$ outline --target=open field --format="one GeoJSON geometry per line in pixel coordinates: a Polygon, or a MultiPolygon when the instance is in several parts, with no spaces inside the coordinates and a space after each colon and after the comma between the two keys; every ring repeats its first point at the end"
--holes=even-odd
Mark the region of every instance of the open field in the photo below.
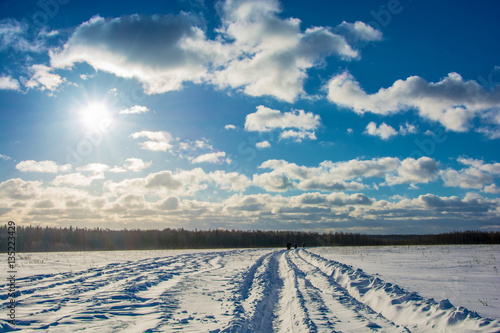
{"type": "Polygon", "coordinates": [[[16,287],[21,292],[17,299],[15,328],[7,323],[7,285],[1,286],[0,331],[20,329],[24,332],[43,330],[54,332],[82,331],[119,332],[169,332],[179,330],[191,332],[413,332],[453,330],[489,332],[500,330],[498,257],[500,246],[407,246],[403,247],[346,247],[301,249],[288,251],[279,249],[188,250],[100,252],[19,253],[16,287]]]}

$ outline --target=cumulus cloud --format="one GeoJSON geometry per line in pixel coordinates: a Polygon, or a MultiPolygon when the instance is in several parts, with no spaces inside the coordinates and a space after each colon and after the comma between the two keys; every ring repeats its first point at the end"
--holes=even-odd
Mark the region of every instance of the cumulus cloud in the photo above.
{"type": "Polygon", "coordinates": [[[389,185],[400,184],[406,184],[427,183],[436,180],[438,177],[439,167],[439,163],[433,159],[428,157],[422,157],[418,159],[410,158],[403,159],[400,165],[394,172],[390,173],[386,176],[386,180],[389,185]]]}
{"type": "Polygon", "coordinates": [[[165,210],[177,210],[179,207],[179,202],[180,202],[178,197],[169,197],[162,202],[160,203],[159,208],[165,210]]]}
{"type": "Polygon", "coordinates": [[[257,112],[246,115],[245,128],[246,131],[268,132],[274,130],[283,130],[280,134],[280,139],[286,139],[291,138],[298,142],[306,139],[316,140],[315,131],[319,127],[321,123],[319,115],[316,115],[311,112],[306,112],[303,110],[293,110],[290,112],[282,112],[278,110],[274,110],[261,105],[257,107],[257,112]]]}
{"type": "Polygon", "coordinates": [[[456,196],[448,197],[442,197],[432,194],[428,194],[422,195],[416,200],[423,202],[424,206],[441,212],[456,213],[476,213],[476,214],[489,212],[494,207],[494,202],[485,199],[479,196],[468,194],[462,199],[456,196]]]}
{"type": "Polygon", "coordinates": [[[138,114],[148,112],[149,110],[146,106],[142,106],[136,105],[130,108],[119,111],[119,114],[138,114]]]}
{"type": "Polygon", "coordinates": [[[50,51],[51,66],[55,68],[72,68],[75,63],[86,62],[98,70],[103,70],[121,77],[138,79],[148,94],[162,93],[181,89],[186,82],[213,84],[220,88],[238,89],[251,96],[262,96],[267,95],[290,102],[305,94],[303,86],[309,69],[323,64],[327,57],[334,56],[346,60],[359,59],[359,52],[352,47],[346,39],[346,35],[354,36],[359,40],[380,40],[381,33],[362,22],[349,23],[343,22],[339,28],[321,27],[301,28],[299,18],[280,18],[281,6],[278,1],[248,0],[228,0],[217,5],[221,16],[221,26],[217,28],[213,40],[206,36],[203,20],[191,14],[182,13],[178,15],[134,15],[111,18],[96,16],[78,26],[69,39],[61,48],[50,51]]]}
{"type": "Polygon", "coordinates": [[[173,175],[171,171],[163,171],[158,173],[152,174],[147,177],[144,186],[150,188],[159,187],[163,187],[174,190],[179,188],[182,186],[182,182],[181,182],[173,175]]]}
{"type": "Polygon", "coordinates": [[[500,187],[495,184],[492,184],[484,187],[484,191],[485,193],[496,194],[500,194],[500,187]]]}
{"type": "Polygon", "coordinates": [[[41,190],[40,189],[42,182],[38,181],[25,181],[16,177],[15,179],[10,179],[1,183],[0,184],[0,193],[2,194],[2,198],[7,199],[7,198],[15,200],[26,200],[38,198],[41,190]]]}
{"type": "Polygon", "coordinates": [[[407,122],[404,124],[400,125],[399,130],[399,134],[402,135],[414,134],[418,133],[418,128],[414,125],[410,124],[407,122]]]}
{"type": "Polygon", "coordinates": [[[226,124],[228,125],[225,125],[224,129],[229,130],[235,130],[236,128],[236,126],[231,124],[226,124]]]}
{"type": "Polygon", "coordinates": [[[359,41],[364,42],[376,41],[380,41],[384,38],[382,32],[365,23],[360,21],[356,21],[355,23],[351,23],[344,21],[336,27],[335,31],[345,36],[349,42],[353,44],[359,41]]]}
{"type": "Polygon", "coordinates": [[[87,172],[91,173],[97,178],[104,178],[104,172],[110,171],[110,167],[108,165],[101,163],[92,163],[84,166],[77,167],[76,170],[82,172],[87,172]]]}
{"type": "Polygon", "coordinates": [[[366,134],[379,137],[383,140],[387,140],[391,137],[397,135],[397,131],[392,127],[388,125],[384,122],[379,126],[374,122],[370,122],[366,127],[365,132],[366,134]]]}
{"type": "Polygon", "coordinates": [[[62,165],[58,165],[56,162],[47,160],[38,162],[33,160],[27,160],[21,162],[16,165],[16,169],[22,172],[32,172],[49,173],[53,173],[66,172],[71,170],[72,166],[69,164],[62,165]]]}
{"type": "Polygon", "coordinates": [[[278,192],[282,192],[290,190],[295,188],[295,187],[291,180],[283,173],[273,171],[273,172],[261,174],[257,174],[253,176],[253,184],[262,188],[267,191],[278,192]]]}
{"type": "Polygon", "coordinates": [[[463,197],[444,197],[431,194],[421,195],[413,199],[398,196],[389,201],[376,199],[361,193],[348,194],[341,192],[322,193],[312,192],[289,196],[268,193],[258,194],[237,193],[224,198],[205,200],[202,195],[194,199],[195,194],[206,189],[206,183],[221,187],[225,183],[228,191],[233,189],[231,184],[236,178],[243,190],[250,180],[242,175],[220,171],[216,173],[206,173],[199,168],[191,170],[163,171],[141,178],[129,179],[118,182],[109,181],[103,184],[103,194],[68,181],[57,186],[40,182],[11,179],[0,183],[1,209],[9,213],[9,218],[39,225],[48,223],[63,225],[75,219],[82,219],[106,227],[118,227],[125,222],[132,227],[155,227],[164,223],[166,214],[171,227],[222,226],[232,227],[241,226],[253,227],[274,226],[313,224],[316,228],[327,230],[333,226],[337,228],[358,227],[376,222],[378,227],[400,227],[401,222],[413,228],[418,227],[425,228],[432,220],[437,228],[461,225],[480,227],[484,225],[490,225],[500,217],[500,200],[484,198],[477,194],[469,193],[463,197]]]}
{"type": "Polygon", "coordinates": [[[174,15],[156,15],[152,16],[134,15],[117,18],[104,18],[96,16],[78,27],[68,41],[61,49],[50,52],[51,65],[56,68],[68,68],[79,62],[87,62],[96,69],[106,71],[125,78],[134,78],[140,81],[148,94],[162,93],[181,89],[184,82],[202,82],[207,74],[207,68],[211,58],[216,56],[217,52],[214,48],[214,43],[207,40],[204,33],[196,24],[196,19],[186,14],[174,15]]]}
{"type": "Polygon", "coordinates": [[[271,144],[266,140],[256,143],[256,148],[263,149],[272,147],[271,146],[271,144]]]}
{"type": "Polygon", "coordinates": [[[314,132],[298,131],[290,130],[286,130],[282,132],[281,132],[279,137],[281,138],[279,139],[292,139],[296,141],[296,142],[300,142],[304,139],[317,140],[316,136],[314,132]]]}
{"type": "Polygon", "coordinates": [[[214,83],[221,87],[241,88],[246,94],[253,96],[271,95],[279,99],[291,102],[304,93],[303,84],[307,76],[307,70],[321,63],[329,56],[334,55],[343,59],[353,59],[359,56],[358,52],[351,47],[343,36],[335,33],[329,27],[313,27],[302,31],[300,27],[300,20],[295,18],[282,19],[278,15],[281,11],[280,3],[275,1],[249,0],[251,1],[227,0],[222,7],[223,16],[222,18],[223,26],[219,31],[224,38],[233,41],[232,45],[236,52],[223,69],[214,73],[214,83]]]}
{"type": "Polygon", "coordinates": [[[412,125],[407,122],[399,126],[399,131],[395,130],[392,126],[388,125],[384,122],[378,126],[375,122],[370,122],[366,127],[364,134],[380,137],[382,140],[387,140],[394,136],[398,135],[402,135],[404,136],[410,134],[414,134],[418,132],[416,126],[412,125]]]}
{"type": "Polygon", "coordinates": [[[327,85],[328,91],[328,100],[340,106],[348,108],[360,114],[368,112],[384,115],[398,113],[412,109],[417,110],[420,116],[429,120],[441,123],[448,131],[465,132],[471,128],[473,119],[477,116],[486,117],[491,109],[500,107],[500,89],[498,88],[491,92],[480,86],[477,82],[472,80],[466,81],[458,73],[451,73],[440,81],[435,83],[429,82],[417,76],[410,77],[405,80],[397,80],[390,88],[381,88],[377,93],[367,94],[360,85],[350,73],[345,72],[332,78],[327,85]]]}
{"type": "Polygon", "coordinates": [[[226,190],[237,191],[235,192],[243,191],[251,185],[251,180],[246,176],[242,174],[235,172],[226,172],[221,170],[217,170],[212,172],[207,175],[207,181],[212,182],[222,189],[226,190]]]}
{"type": "Polygon", "coordinates": [[[131,171],[135,172],[139,172],[151,166],[152,165],[152,161],[148,162],[144,162],[142,159],[136,158],[127,158],[124,164],[124,168],[131,171]]]}
{"type": "Polygon", "coordinates": [[[10,76],[3,75],[1,76],[0,77],[0,90],[18,90],[20,89],[20,85],[18,80],[13,78],[10,76]]]}
{"type": "Polygon", "coordinates": [[[52,70],[53,69],[47,66],[38,64],[40,65],[34,65],[31,67],[32,75],[29,81],[25,82],[25,86],[29,88],[37,88],[41,90],[46,90],[54,91],[64,80],[60,75],[51,73],[52,70]]]}
{"type": "Polygon", "coordinates": [[[171,145],[172,138],[171,134],[165,131],[159,131],[155,132],[149,131],[143,131],[139,132],[135,132],[129,136],[135,139],[142,138],[146,138],[150,140],[148,141],[142,142],[138,144],[145,150],[156,151],[161,151],[165,152],[173,147],[172,143],[171,145]]]}
{"type": "Polygon", "coordinates": [[[302,190],[307,191],[317,190],[322,191],[329,191],[333,192],[340,191],[358,191],[364,189],[365,185],[354,181],[350,182],[346,182],[341,180],[336,180],[332,179],[327,175],[322,175],[311,179],[307,179],[301,182],[297,187],[302,190]]]}
{"type": "Polygon", "coordinates": [[[191,159],[191,163],[195,164],[202,163],[211,163],[215,164],[230,163],[231,160],[228,158],[226,158],[226,153],[222,151],[216,151],[214,152],[206,153],[191,159]]]}
{"type": "Polygon", "coordinates": [[[482,189],[486,192],[491,193],[496,190],[496,185],[491,183],[500,175],[500,163],[486,163],[482,160],[471,159],[462,157],[458,159],[458,162],[469,167],[460,170],[456,170],[449,168],[440,172],[440,175],[444,182],[445,186],[465,188],[482,189]]]}
{"type": "Polygon", "coordinates": [[[385,180],[379,185],[414,184],[431,182],[438,178],[439,168],[438,162],[426,156],[419,159],[408,158],[401,160],[397,158],[386,157],[372,160],[353,160],[341,162],[324,161],[317,167],[300,166],[283,160],[269,160],[261,164],[259,168],[274,170],[269,173],[254,175],[254,185],[273,191],[284,191],[295,188],[305,191],[317,190],[322,191],[357,191],[367,188],[365,184],[360,183],[358,179],[377,177],[385,180]],[[292,180],[297,180],[296,184],[292,180]]]}
{"type": "Polygon", "coordinates": [[[178,196],[193,196],[198,192],[206,189],[208,184],[212,184],[219,189],[227,191],[239,192],[244,191],[247,187],[251,185],[251,180],[244,175],[234,172],[226,172],[221,170],[217,170],[213,172],[207,173],[202,168],[195,168],[191,170],[177,170],[174,172],[166,170],[150,174],[145,177],[140,178],[126,179],[118,182],[108,181],[104,184],[105,190],[116,195],[131,193],[161,197],[174,194],[178,196]]]}
{"type": "Polygon", "coordinates": [[[51,183],[56,186],[60,186],[63,185],[73,187],[73,186],[80,187],[84,187],[89,186],[96,177],[94,176],[86,176],[80,173],[70,173],[72,174],[60,175],[56,176],[54,180],[51,183]]]}

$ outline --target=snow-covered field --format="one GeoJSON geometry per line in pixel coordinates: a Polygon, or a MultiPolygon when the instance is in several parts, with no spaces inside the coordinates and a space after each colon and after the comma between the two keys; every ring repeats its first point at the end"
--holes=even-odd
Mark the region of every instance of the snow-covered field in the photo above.
{"type": "MultiPolygon", "coordinates": [[[[413,246],[409,247],[358,247],[318,248],[291,250],[269,249],[198,250],[49,253],[17,254],[17,286],[20,294],[16,299],[16,327],[7,324],[7,284],[0,286],[0,332],[9,330],[64,332],[176,332],[425,332],[431,331],[500,332],[499,279],[497,259],[500,255],[500,246],[413,246]]],[[[1,283],[7,280],[6,269],[1,283]]]]}

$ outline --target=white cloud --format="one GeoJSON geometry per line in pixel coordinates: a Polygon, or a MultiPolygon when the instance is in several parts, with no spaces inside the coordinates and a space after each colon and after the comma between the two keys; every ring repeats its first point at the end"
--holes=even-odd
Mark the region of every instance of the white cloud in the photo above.
{"type": "Polygon", "coordinates": [[[378,136],[383,140],[387,140],[391,137],[397,135],[397,131],[392,127],[383,122],[378,128],[375,122],[370,122],[367,126],[364,133],[374,136],[378,136]]]}
{"type": "Polygon", "coordinates": [[[30,67],[33,73],[29,81],[25,83],[25,86],[29,88],[38,88],[41,90],[48,90],[53,91],[65,80],[59,75],[51,73],[52,68],[48,67],[44,65],[34,65],[30,67]]]}
{"type": "Polygon", "coordinates": [[[267,191],[278,192],[282,192],[290,190],[295,188],[295,186],[289,178],[283,173],[273,171],[273,172],[261,174],[257,174],[253,176],[253,184],[262,188],[267,191]]]}
{"type": "Polygon", "coordinates": [[[386,176],[386,180],[389,185],[400,184],[406,184],[427,183],[437,179],[439,170],[439,164],[434,159],[427,157],[422,157],[418,159],[408,158],[402,160],[400,165],[394,172],[390,173],[386,176]]]}
{"type": "Polygon", "coordinates": [[[299,19],[278,17],[281,11],[279,1],[246,0],[228,0],[217,5],[221,18],[222,25],[215,32],[214,39],[208,39],[205,32],[203,19],[191,14],[145,16],[137,14],[118,18],[104,18],[96,16],[78,26],[64,46],[49,52],[52,68],[71,68],[75,63],[86,62],[98,70],[103,70],[125,78],[134,78],[141,82],[147,94],[161,93],[182,89],[184,82],[211,83],[220,88],[240,89],[245,93],[252,96],[268,95],[291,103],[305,93],[303,86],[309,69],[324,64],[326,57],[335,56],[344,60],[359,59],[359,53],[349,44],[344,35],[355,35],[358,40],[380,40],[380,32],[361,22],[343,24],[342,35],[329,27],[312,27],[302,31],[299,19]]]}
{"type": "Polygon", "coordinates": [[[181,89],[184,82],[193,82],[200,83],[206,79],[208,63],[217,55],[217,44],[207,40],[202,30],[196,26],[196,18],[183,13],[177,16],[167,15],[144,16],[140,15],[123,16],[119,18],[104,18],[96,16],[79,26],[61,50],[50,51],[51,65],[56,68],[68,68],[79,62],[87,62],[96,69],[106,71],[125,78],[135,78],[140,81],[148,94],[162,93],[181,89]]]}
{"type": "Polygon", "coordinates": [[[65,185],[69,186],[84,187],[89,186],[96,177],[92,176],[86,176],[80,173],[70,173],[72,174],[60,175],[56,176],[54,180],[52,182],[53,185],[58,186],[65,185]]]}
{"type": "Polygon", "coordinates": [[[301,166],[281,160],[268,160],[261,164],[259,168],[264,169],[270,169],[274,171],[254,176],[254,185],[262,187],[268,190],[272,189],[281,191],[296,188],[306,191],[316,190],[323,191],[357,191],[367,188],[365,184],[360,183],[360,179],[377,177],[385,180],[379,185],[413,184],[430,182],[438,179],[439,165],[433,158],[423,157],[419,159],[407,158],[403,160],[396,158],[385,157],[380,159],[364,160],[354,160],[339,162],[324,161],[317,167],[311,167],[301,166]],[[297,184],[292,182],[298,180],[297,184]]]}
{"type": "Polygon", "coordinates": [[[388,233],[392,230],[400,230],[401,221],[409,225],[409,231],[420,227],[423,233],[429,225],[448,227],[489,225],[500,217],[499,205],[500,199],[489,199],[470,192],[463,197],[443,197],[431,194],[421,195],[413,199],[397,196],[387,200],[378,200],[361,193],[348,194],[340,192],[323,193],[313,192],[290,196],[269,193],[248,195],[239,193],[217,199],[213,196],[202,198],[208,182],[233,192],[232,181],[237,182],[243,191],[250,181],[242,175],[221,171],[207,174],[200,167],[192,170],[162,171],[143,178],[129,179],[117,183],[110,181],[98,185],[103,185],[102,194],[92,189],[69,182],[56,186],[40,182],[11,179],[0,183],[1,208],[9,208],[9,218],[36,225],[53,224],[64,226],[76,219],[88,221],[86,226],[98,225],[102,227],[116,228],[126,223],[129,227],[152,228],[163,225],[167,214],[170,227],[196,228],[200,226],[233,228],[240,227],[253,228],[295,226],[312,227],[327,231],[333,224],[337,228],[357,228],[376,223],[377,227],[394,229],[383,229],[388,233]]]}
{"type": "Polygon", "coordinates": [[[300,131],[288,130],[284,130],[286,131],[281,132],[279,137],[281,138],[279,139],[293,139],[297,142],[302,142],[303,139],[317,140],[316,136],[314,132],[300,131]]]}
{"type": "Polygon", "coordinates": [[[381,31],[375,29],[371,26],[364,23],[365,22],[357,21],[354,23],[349,23],[344,21],[336,27],[335,31],[346,36],[349,42],[355,43],[358,41],[366,42],[373,41],[380,41],[383,39],[383,35],[381,31]]]}
{"type": "Polygon", "coordinates": [[[4,75],[0,76],[0,90],[19,90],[20,86],[19,81],[15,79],[14,80],[11,76],[7,76],[4,75]]]}
{"type": "Polygon", "coordinates": [[[332,78],[328,84],[328,100],[340,106],[349,108],[360,114],[368,112],[384,115],[394,114],[412,109],[416,109],[421,117],[441,123],[447,130],[462,132],[468,131],[472,124],[473,120],[476,116],[487,117],[489,109],[500,107],[500,89],[490,92],[481,86],[475,81],[465,81],[458,73],[451,73],[440,81],[436,83],[428,82],[417,76],[410,77],[405,80],[398,80],[389,88],[382,88],[374,94],[367,94],[351,74],[345,72],[332,78]]]}
{"type": "Polygon", "coordinates": [[[60,165],[52,161],[47,160],[38,162],[33,160],[27,160],[21,162],[16,165],[16,169],[22,172],[30,172],[51,173],[66,172],[71,170],[72,168],[70,164],[60,165]]]}
{"type": "Polygon", "coordinates": [[[492,140],[500,138],[500,126],[488,127],[484,126],[479,128],[476,130],[478,133],[481,133],[488,138],[492,140]]]}
{"type": "Polygon", "coordinates": [[[172,137],[170,133],[163,131],[151,132],[153,131],[142,131],[140,132],[135,132],[129,136],[135,139],[142,138],[146,138],[150,140],[148,141],[142,142],[138,144],[145,150],[156,151],[161,151],[165,152],[173,147],[170,143],[172,141],[172,137]]]}
{"type": "Polygon", "coordinates": [[[174,176],[172,172],[167,170],[153,174],[151,174],[146,178],[146,182],[142,184],[146,187],[154,188],[155,187],[164,187],[168,189],[175,190],[179,188],[184,184],[180,181],[174,176]]]}
{"type": "Polygon", "coordinates": [[[169,210],[177,210],[179,207],[179,203],[180,201],[178,197],[169,197],[163,201],[159,206],[160,209],[169,210]]]}
{"type": "Polygon", "coordinates": [[[231,40],[235,53],[222,70],[215,72],[214,82],[221,87],[241,88],[247,94],[253,96],[271,95],[279,99],[291,102],[301,95],[305,94],[303,87],[304,81],[307,77],[307,70],[323,62],[329,56],[333,55],[345,59],[357,58],[360,54],[347,43],[344,37],[335,33],[328,27],[317,27],[309,28],[302,32],[299,19],[293,18],[282,19],[277,14],[281,12],[279,1],[270,1],[254,0],[252,1],[226,1],[223,6],[223,26],[219,31],[227,40],[231,40]]]}
{"type": "Polygon", "coordinates": [[[256,143],[256,148],[263,149],[272,147],[271,146],[271,144],[266,140],[264,141],[263,141],[256,143]]]}
{"type": "Polygon", "coordinates": [[[142,106],[136,105],[130,108],[119,111],[119,114],[138,114],[148,112],[149,110],[146,106],[142,106]]]}
{"type": "Polygon", "coordinates": [[[41,182],[39,181],[25,181],[16,177],[15,179],[10,179],[0,183],[0,190],[1,196],[3,200],[7,199],[7,198],[15,200],[26,200],[39,198],[41,182]]]}
{"type": "Polygon", "coordinates": [[[11,157],[6,155],[0,154],[0,159],[6,160],[10,160],[11,158],[11,157]]]}
{"type": "Polygon", "coordinates": [[[444,182],[445,186],[478,189],[483,189],[486,193],[486,185],[491,184],[488,187],[488,191],[495,190],[495,186],[491,186],[494,181],[500,174],[500,163],[494,163],[488,164],[481,160],[463,158],[459,158],[458,162],[469,167],[457,171],[453,169],[449,168],[440,172],[440,175],[444,182]]]}
{"type": "Polygon", "coordinates": [[[140,195],[149,195],[152,197],[162,197],[169,196],[173,194],[183,197],[188,196],[193,196],[200,191],[205,190],[209,184],[213,184],[217,188],[227,191],[233,191],[240,192],[245,190],[251,183],[250,179],[244,175],[234,172],[226,172],[221,170],[217,170],[213,172],[207,173],[202,168],[196,168],[191,170],[177,170],[174,172],[166,170],[150,174],[146,177],[140,178],[127,179],[117,182],[107,181],[104,186],[105,190],[114,196],[119,195],[133,193],[140,195]]]}
{"type": "Polygon", "coordinates": [[[270,131],[276,128],[280,129],[289,128],[297,128],[301,130],[315,130],[320,124],[320,117],[311,112],[307,113],[302,110],[294,110],[291,112],[285,112],[283,113],[278,110],[274,110],[260,105],[255,113],[249,114],[246,117],[245,126],[245,130],[250,131],[256,131],[265,132],[270,131]]]}
{"type": "Polygon", "coordinates": [[[500,194],[500,187],[495,184],[492,184],[484,187],[484,192],[487,193],[496,194],[500,194]]]}
{"type": "Polygon", "coordinates": [[[236,128],[236,126],[231,124],[226,124],[228,125],[225,125],[224,129],[229,130],[235,130],[236,128]]]}
{"type": "Polygon", "coordinates": [[[152,161],[148,162],[144,162],[142,159],[136,158],[128,158],[124,164],[124,168],[131,171],[135,172],[139,172],[151,166],[152,165],[152,161]]]}
{"type": "Polygon", "coordinates": [[[236,191],[244,191],[247,187],[251,185],[251,180],[246,176],[242,174],[235,172],[227,172],[219,170],[209,173],[208,176],[209,180],[213,182],[222,189],[236,191]]]}
{"type": "Polygon", "coordinates": [[[222,151],[216,151],[214,152],[206,153],[191,159],[191,163],[195,164],[202,163],[211,163],[215,164],[230,163],[230,159],[226,158],[226,153],[222,151]]]}
{"type": "Polygon", "coordinates": [[[108,165],[100,163],[92,163],[84,166],[77,167],[76,170],[82,172],[89,172],[91,173],[98,178],[104,178],[104,172],[110,171],[110,167],[108,165]]]}
{"type": "Polygon", "coordinates": [[[226,68],[216,73],[216,82],[219,86],[236,88],[241,87],[245,93],[254,96],[270,95],[290,102],[296,99],[299,95],[304,94],[303,82],[307,76],[306,71],[310,68],[322,63],[327,56],[334,55],[348,59],[356,58],[359,54],[349,46],[344,37],[336,34],[326,27],[314,27],[302,32],[300,28],[300,20],[294,18],[282,19],[276,15],[281,11],[278,1],[227,1],[223,8],[224,12],[223,19],[224,26],[221,30],[222,35],[234,41],[234,45],[239,49],[239,58],[235,57],[231,60],[226,68]]]}
{"type": "Polygon", "coordinates": [[[400,125],[399,132],[400,136],[401,135],[415,134],[418,133],[418,128],[414,125],[410,124],[407,122],[404,124],[400,125]]]}
{"type": "Polygon", "coordinates": [[[316,140],[315,131],[319,127],[321,123],[319,115],[315,115],[311,112],[306,112],[303,110],[294,110],[290,112],[282,112],[278,110],[274,110],[261,105],[257,107],[257,112],[246,115],[245,128],[246,131],[268,132],[276,129],[283,130],[280,134],[280,138],[283,139],[291,138],[298,142],[304,139],[316,140]]]}
{"type": "Polygon", "coordinates": [[[340,191],[358,191],[364,189],[365,185],[354,181],[350,182],[346,182],[341,180],[334,180],[331,176],[327,174],[323,174],[312,178],[301,181],[297,187],[304,191],[311,191],[315,190],[324,191],[333,191],[331,192],[340,191]]]}
{"type": "Polygon", "coordinates": [[[0,51],[2,50],[11,49],[18,52],[39,52],[45,49],[44,46],[44,37],[50,37],[50,34],[48,34],[42,30],[35,31],[30,41],[27,37],[28,30],[29,28],[27,23],[18,21],[18,20],[11,18],[5,18],[0,20],[0,51]]]}
{"type": "Polygon", "coordinates": [[[404,136],[410,134],[414,134],[418,132],[416,126],[412,125],[407,122],[399,126],[399,131],[395,130],[392,126],[388,125],[384,122],[378,126],[375,122],[370,122],[366,127],[364,133],[370,135],[379,137],[383,140],[387,140],[394,136],[398,135],[402,135],[404,136]]]}

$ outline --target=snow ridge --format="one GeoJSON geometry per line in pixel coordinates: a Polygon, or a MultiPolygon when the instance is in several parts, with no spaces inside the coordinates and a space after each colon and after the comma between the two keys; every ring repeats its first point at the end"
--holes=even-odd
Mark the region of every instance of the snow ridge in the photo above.
{"type": "Polygon", "coordinates": [[[500,321],[481,317],[476,312],[470,311],[463,307],[456,308],[447,299],[437,302],[431,298],[424,298],[413,292],[409,292],[398,286],[383,281],[377,277],[366,274],[360,269],[355,269],[347,265],[334,261],[327,260],[318,255],[303,250],[300,255],[326,274],[330,276],[351,295],[361,302],[369,306],[382,315],[398,324],[403,325],[413,332],[421,332],[433,330],[444,331],[452,329],[464,332],[476,332],[483,331],[487,332],[500,331],[500,321]]]}

